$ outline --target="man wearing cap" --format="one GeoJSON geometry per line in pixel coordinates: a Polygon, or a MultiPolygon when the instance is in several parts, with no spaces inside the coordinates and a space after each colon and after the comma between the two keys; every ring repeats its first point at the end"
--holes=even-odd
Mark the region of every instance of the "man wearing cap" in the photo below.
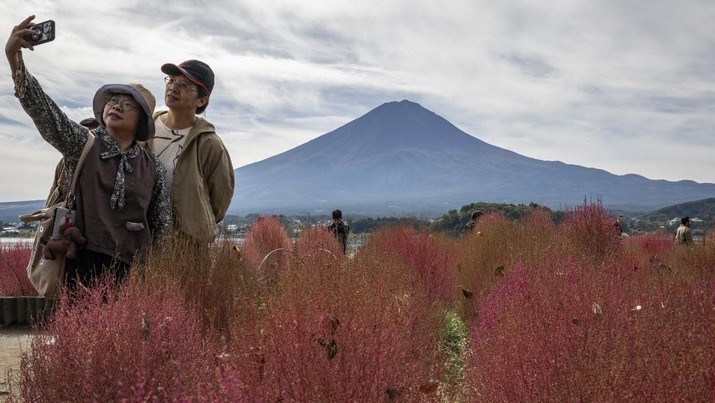
{"type": "MultiPolygon", "coordinates": [[[[78,250],[76,259],[67,258],[67,282],[73,289],[77,281],[87,286],[94,277],[111,268],[119,281],[128,274],[129,266],[135,258],[141,259],[152,241],[169,232],[172,227],[169,198],[164,167],[152,154],[141,147],[136,141],[146,141],[154,135],[154,123],[152,116],[155,104],[155,97],[141,84],[109,84],[101,87],[93,98],[93,111],[99,125],[94,131],[95,140],[84,161],[84,166],[79,174],[75,196],[76,219],[74,223],[86,239],[86,244],[78,250]]],[[[69,118],[42,89],[38,82],[28,71],[22,59],[21,48],[34,49],[25,39],[33,32],[29,29],[35,16],[30,16],[13,29],[5,48],[15,87],[15,94],[24,110],[33,120],[41,136],[64,156],[65,194],[73,180],[81,153],[91,134],[87,128],[69,118]]]]}
{"type": "Polygon", "coordinates": [[[207,244],[214,240],[218,233],[218,224],[224,217],[232,199],[234,188],[234,173],[232,163],[227,150],[210,122],[196,115],[203,113],[207,107],[214,84],[214,73],[206,63],[196,60],[187,60],[180,64],[164,64],[160,70],[166,74],[164,100],[169,110],[157,112],[154,117],[157,134],[149,143],[149,147],[166,168],[169,187],[171,195],[175,227],[179,233],[200,244],[207,244]]]}

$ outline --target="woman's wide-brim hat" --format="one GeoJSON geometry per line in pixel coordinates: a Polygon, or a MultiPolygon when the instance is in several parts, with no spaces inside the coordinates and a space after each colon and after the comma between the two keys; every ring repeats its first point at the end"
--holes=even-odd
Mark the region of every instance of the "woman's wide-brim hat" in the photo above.
{"type": "Polygon", "coordinates": [[[134,83],[128,84],[107,84],[98,89],[93,100],[93,109],[95,117],[101,126],[105,126],[103,119],[103,111],[108,98],[113,94],[126,94],[131,96],[143,110],[146,121],[146,129],[138,131],[136,135],[136,140],[140,141],[144,141],[148,140],[154,136],[155,130],[153,118],[153,114],[156,103],[155,97],[149,90],[140,84],[134,83]]]}

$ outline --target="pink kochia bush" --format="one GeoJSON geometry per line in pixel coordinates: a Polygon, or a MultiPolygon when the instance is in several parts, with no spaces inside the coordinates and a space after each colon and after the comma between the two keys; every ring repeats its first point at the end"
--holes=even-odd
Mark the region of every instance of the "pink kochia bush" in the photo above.
{"type": "Polygon", "coordinates": [[[425,231],[419,231],[407,226],[381,229],[371,236],[368,241],[363,247],[363,253],[393,253],[400,257],[410,268],[410,275],[419,287],[423,287],[430,297],[451,304],[457,300],[459,289],[457,285],[455,266],[459,260],[459,251],[453,243],[442,242],[425,231]]]}
{"type": "MultiPolygon", "coordinates": [[[[147,294],[132,280],[118,291],[104,282],[70,300],[66,294],[61,297],[59,308],[43,332],[38,333],[32,342],[31,352],[22,356],[21,364],[20,397],[26,402],[47,401],[195,401],[205,400],[242,401],[238,390],[221,388],[221,344],[201,335],[199,319],[175,290],[178,284],[167,283],[164,290],[147,294]]],[[[237,385],[235,380],[228,385],[237,385]]]]}
{"type": "MultiPolygon", "coordinates": [[[[288,234],[276,217],[261,216],[256,220],[246,234],[245,238],[241,247],[241,254],[244,260],[250,264],[254,269],[258,269],[261,264],[268,254],[277,249],[285,249],[292,250],[293,246],[288,234]]],[[[271,267],[279,266],[285,263],[285,254],[277,253],[271,260],[265,262],[271,267]]]]}
{"type": "Polygon", "coordinates": [[[17,244],[15,245],[0,245],[0,296],[36,296],[37,292],[29,282],[26,271],[31,252],[31,244],[17,244]]]}
{"type": "Polygon", "coordinates": [[[490,294],[480,302],[478,315],[471,325],[471,353],[466,366],[466,382],[475,401],[709,401],[715,396],[715,322],[712,317],[715,310],[715,280],[712,275],[694,274],[703,282],[677,280],[678,275],[656,266],[638,270],[614,260],[598,267],[586,266],[566,257],[559,256],[538,266],[517,265],[490,294]]]}
{"type": "Polygon", "coordinates": [[[325,228],[318,226],[302,231],[296,245],[296,250],[299,257],[304,260],[313,258],[317,254],[326,254],[336,258],[342,255],[342,247],[334,235],[325,228]]]}
{"type": "MultiPolygon", "coordinates": [[[[247,334],[244,329],[237,329],[233,334],[243,334],[244,338],[235,342],[232,363],[246,382],[245,392],[251,401],[341,402],[386,401],[391,396],[399,401],[416,401],[436,398],[435,391],[428,388],[441,378],[443,360],[439,348],[440,314],[425,292],[408,287],[409,267],[395,256],[369,253],[360,254],[350,261],[317,252],[304,259],[304,263],[296,262],[281,278],[280,291],[266,297],[266,303],[253,334],[247,334]]],[[[299,240],[300,245],[306,246],[307,240],[299,240]]]]}
{"type": "Polygon", "coordinates": [[[620,234],[614,225],[615,220],[600,202],[593,204],[584,203],[583,205],[577,206],[575,210],[567,214],[559,229],[567,251],[581,255],[583,258],[601,260],[618,252],[621,242],[620,234]]]}

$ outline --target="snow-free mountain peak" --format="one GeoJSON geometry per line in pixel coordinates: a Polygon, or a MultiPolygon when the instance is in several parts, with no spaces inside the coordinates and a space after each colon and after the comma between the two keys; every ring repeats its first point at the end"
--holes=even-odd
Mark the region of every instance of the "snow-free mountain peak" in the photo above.
{"type": "Polygon", "coordinates": [[[715,185],[683,181],[679,182],[655,181],[636,175],[617,176],[602,170],[530,158],[489,144],[461,130],[445,119],[414,102],[405,100],[385,103],[350,122],[313,140],[278,155],[236,170],[236,191],[230,212],[239,214],[258,213],[300,213],[337,208],[365,214],[440,214],[476,201],[519,203],[536,203],[556,208],[579,205],[586,198],[601,198],[605,204],[621,208],[650,209],[686,201],[702,199],[715,195],[715,185]]]}

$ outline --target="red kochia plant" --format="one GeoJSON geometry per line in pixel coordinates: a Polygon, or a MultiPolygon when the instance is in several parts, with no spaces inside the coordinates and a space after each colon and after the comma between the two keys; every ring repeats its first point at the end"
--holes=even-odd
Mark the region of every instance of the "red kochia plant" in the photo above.
{"type": "Polygon", "coordinates": [[[712,369],[715,364],[715,322],[711,319],[715,306],[715,280],[712,274],[702,278],[703,270],[695,276],[700,282],[655,266],[636,271],[617,260],[604,261],[598,268],[584,266],[585,262],[554,255],[550,262],[545,261],[539,266],[516,265],[486,297],[479,301],[479,314],[471,326],[471,353],[466,366],[466,382],[474,400],[486,401],[709,401],[715,392],[715,378],[712,369]]]}
{"type": "Polygon", "coordinates": [[[513,263],[521,259],[531,259],[530,255],[543,254],[541,245],[549,240],[552,233],[552,224],[548,223],[549,219],[537,213],[533,213],[526,218],[528,224],[510,222],[501,212],[491,212],[479,218],[475,230],[461,237],[459,241],[461,259],[459,263],[457,273],[460,286],[476,294],[487,292],[494,284],[513,263]]]}
{"type": "Polygon", "coordinates": [[[664,259],[668,258],[673,250],[674,245],[671,237],[662,235],[647,234],[649,235],[643,235],[631,236],[623,240],[623,257],[621,258],[625,267],[632,267],[633,270],[638,270],[647,267],[656,267],[664,264],[664,259]]]}
{"type": "Polygon", "coordinates": [[[528,214],[516,223],[513,239],[514,246],[511,255],[513,260],[519,260],[527,262],[538,262],[551,255],[553,240],[556,233],[556,226],[553,221],[551,211],[539,207],[530,209],[528,214]]]}
{"type": "Polygon", "coordinates": [[[459,290],[456,281],[456,265],[459,260],[459,251],[454,244],[448,244],[440,241],[425,231],[419,231],[407,226],[383,228],[372,235],[362,249],[362,253],[395,253],[407,263],[411,270],[411,276],[417,280],[430,297],[435,298],[447,303],[455,303],[459,290]]]}
{"type": "MultiPolygon", "coordinates": [[[[244,242],[240,248],[241,254],[244,260],[256,270],[260,267],[265,258],[272,252],[279,249],[286,249],[292,252],[292,243],[285,229],[278,219],[274,217],[262,216],[254,222],[245,236],[244,242]]],[[[278,268],[286,265],[286,256],[285,252],[274,252],[275,254],[268,257],[262,269],[273,275],[278,268]]]]}
{"type": "Polygon", "coordinates": [[[304,260],[309,259],[316,254],[326,254],[336,258],[342,255],[342,247],[335,236],[325,228],[317,226],[301,232],[296,244],[296,250],[300,258],[304,260]]]}
{"type": "MultiPolygon", "coordinates": [[[[222,351],[208,338],[204,338],[200,331],[200,320],[197,314],[187,308],[181,293],[176,291],[178,284],[172,284],[168,278],[166,289],[147,295],[132,279],[117,291],[107,279],[90,289],[84,289],[71,300],[66,294],[61,297],[59,308],[48,324],[46,331],[37,334],[32,342],[31,352],[23,355],[21,361],[21,371],[18,388],[23,401],[193,401],[205,396],[222,396],[217,372],[222,366],[218,354],[222,351]]],[[[240,401],[240,396],[223,396],[224,401],[240,401]]]]}
{"type": "Polygon", "coordinates": [[[586,202],[573,211],[568,213],[559,228],[567,249],[589,259],[601,260],[610,255],[614,255],[620,249],[620,234],[614,226],[615,220],[603,206],[600,201],[590,204],[586,202]]]}
{"type": "Polygon", "coordinates": [[[250,401],[294,401],[369,402],[396,399],[406,401],[435,398],[443,362],[439,357],[439,312],[424,291],[410,287],[409,270],[405,262],[393,254],[360,252],[352,260],[336,259],[326,253],[310,255],[302,262],[291,260],[294,265],[281,278],[280,290],[267,297],[260,321],[251,336],[244,332],[244,339],[236,343],[232,363],[242,375],[250,401]]]}
{"type": "Polygon", "coordinates": [[[640,236],[634,236],[627,238],[625,243],[631,247],[640,249],[649,256],[661,256],[666,254],[672,250],[674,245],[672,237],[663,235],[642,235],[640,236]]]}
{"type": "Polygon", "coordinates": [[[4,245],[0,246],[0,296],[36,296],[37,292],[29,282],[26,271],[31,252],[31,244],[16,244],[14,245],[4,245]]]}

